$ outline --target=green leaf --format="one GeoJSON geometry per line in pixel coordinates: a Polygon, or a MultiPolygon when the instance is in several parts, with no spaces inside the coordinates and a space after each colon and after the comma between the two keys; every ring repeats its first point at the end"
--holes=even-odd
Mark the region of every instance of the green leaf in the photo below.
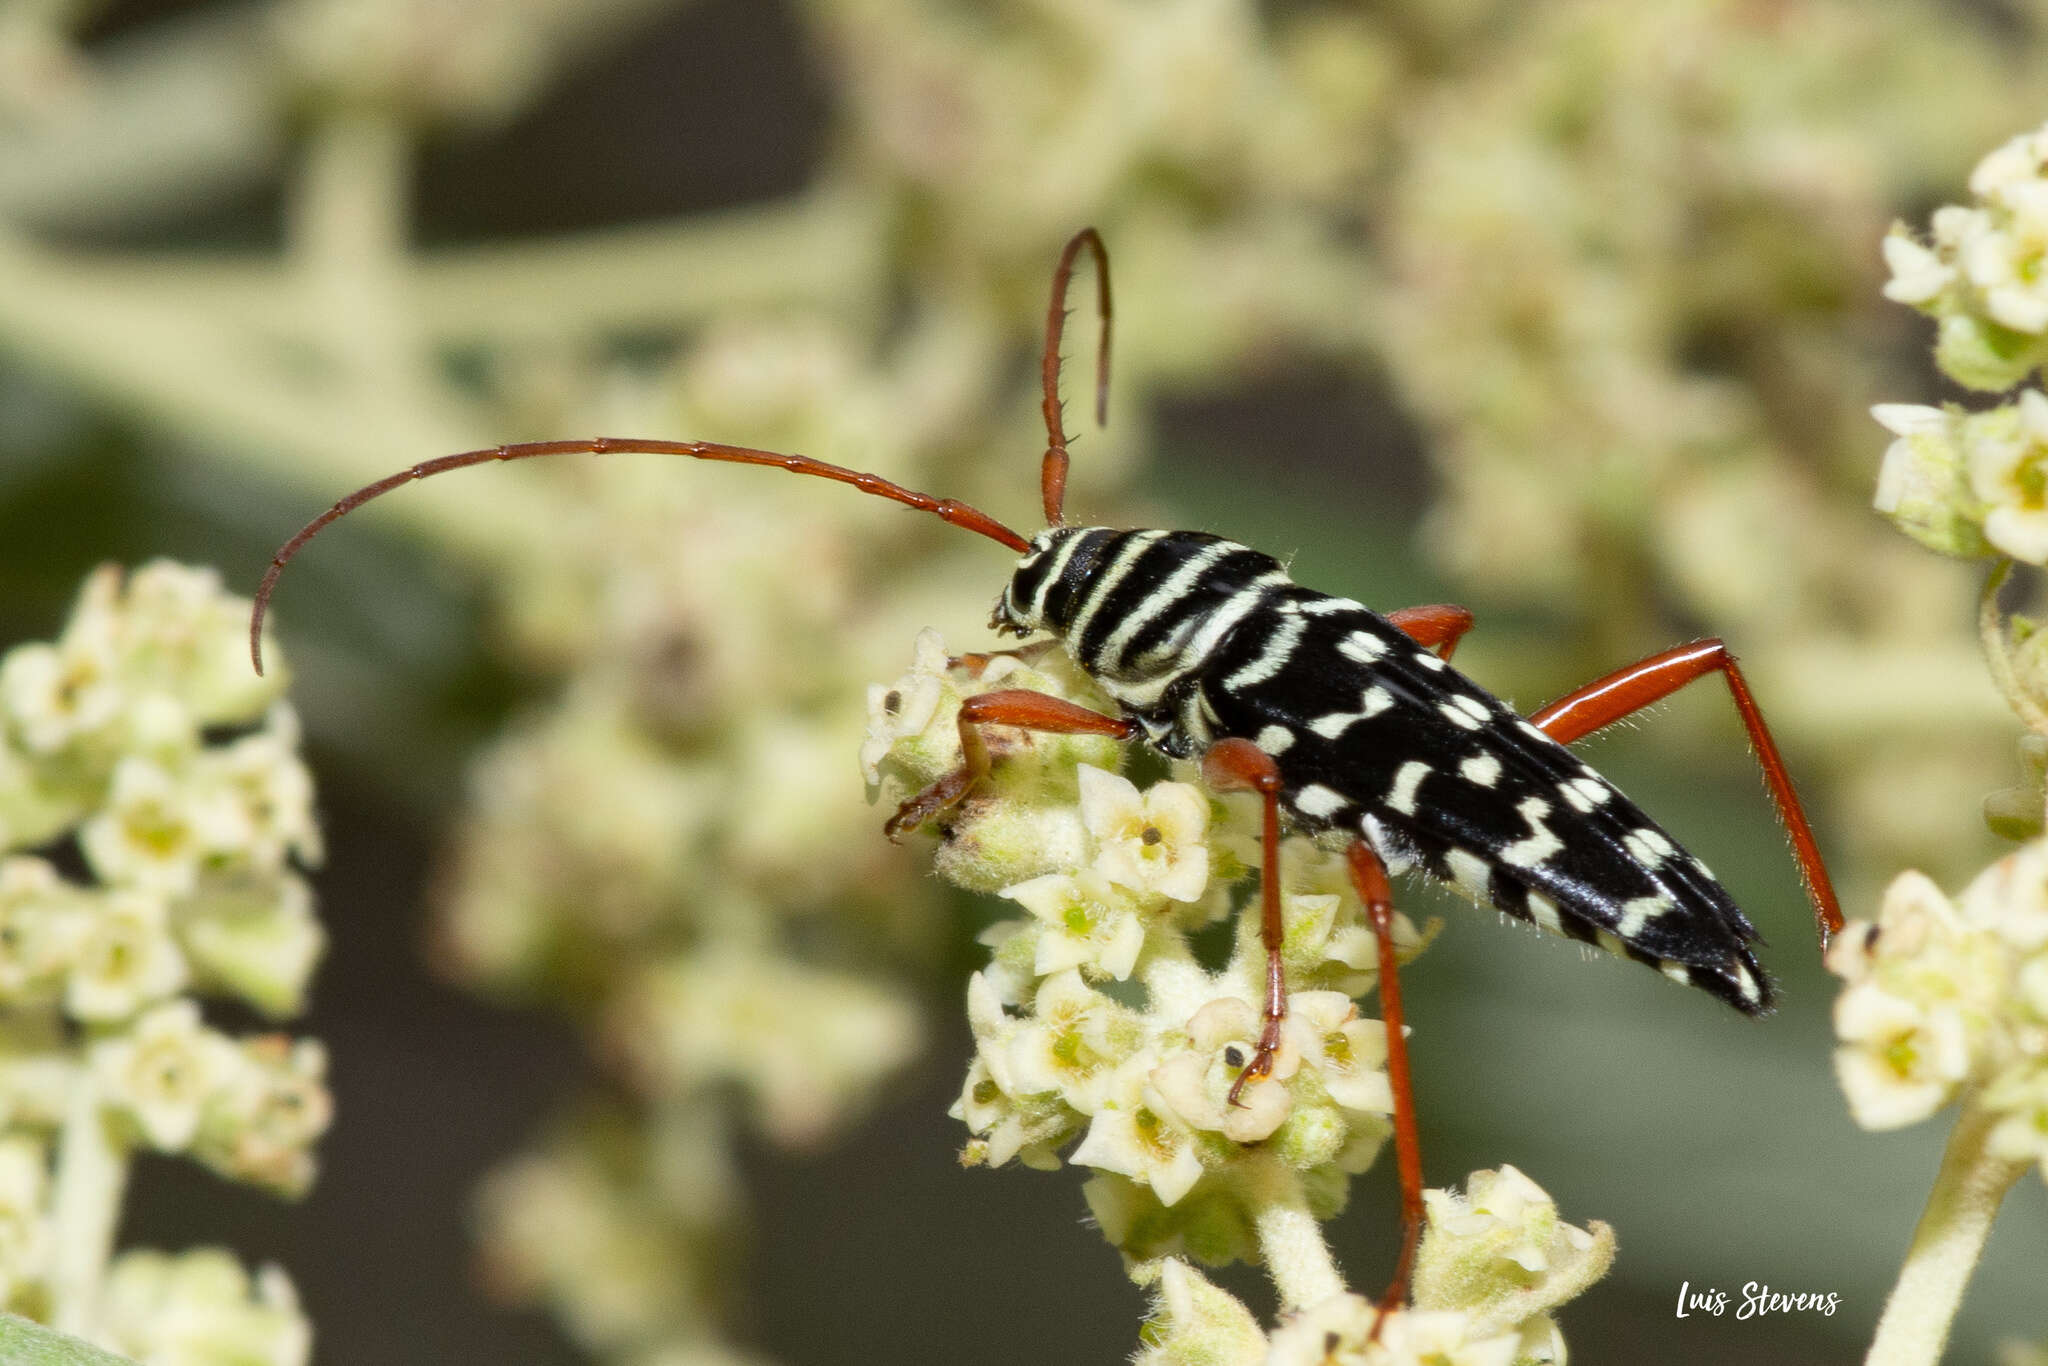
{"type": "Polygon", "coordinates": [[[70,1337],[15,1315],[0,1313],[0,1361],[10,1366],[132,1366],[128,1359],[111,1354],[78,1339],[70,1337]]]}

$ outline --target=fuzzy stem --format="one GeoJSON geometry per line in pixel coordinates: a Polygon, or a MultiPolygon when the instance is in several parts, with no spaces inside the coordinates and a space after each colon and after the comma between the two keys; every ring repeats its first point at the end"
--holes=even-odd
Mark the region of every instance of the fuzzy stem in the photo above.
{"type": "Polygon", "coordinates": [[[1999,1116],[1966,1100],[1949,1141],[1942,1164],[1898,1280],[1888,1300],[1865,1366],[1928,1366],[1938,1360],[1967,1285],[2004,1196],[2027,1166],[1990,1155],[1986,1141],[1999,1116]]]}
{"type": "Polygon", "coordinates": [[[87,1072],[76,1080],[59,1138],[53,1211],[55,1243],[52,1271],[53,1327],[75,1336],[88,1336],[92,1330],[102,1277],[111,1252],[128,1176],[129,1150],[111,1131],[95,1080],[87,1072]]]}
{"type": "Polygon", "coordinates": [[[1317,1222],[1308,1208],[1298,1175],[1276,1161],[1269,1161],[1248,1176],[1247,1191],[1257,1202],[1253,1219],[1266,1268],[1278,1291],[1283,1313],[1308,1307],[1343,1293],[1347,1289],[1317,1222]]]}
{"type": "Polygon", "coordinates": [[[2011,659],[2012,644],[1998,606],[1999,593],[2011,573],[2014,561],[2002,558],[1990,573],[1980,596],[1979,633],[1989,673],[2008,704],[2033,732],[2048,734],[2048,714],[2020,683],[2011,659]]]}

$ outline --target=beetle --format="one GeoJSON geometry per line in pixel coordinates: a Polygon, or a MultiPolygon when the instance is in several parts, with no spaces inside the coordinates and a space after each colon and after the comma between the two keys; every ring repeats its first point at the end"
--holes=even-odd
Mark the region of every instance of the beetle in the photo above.
{"type": "Polygon", "coordinates": [[[1449,664],[1474,615],[1449,603],[1381,613],[1295,583],[1274,557],[1207,532],[1068,525],[1063,514],[1069,456],[1058,387],[1066,295],[1082,251],[1092,255],[1100,316],[1095,417],[1105,420],[1112,311],[1106,247],[1091,227],[1066,243],[1055,269],[1040,365],[1047,444],[1039,469],[1046,529],[1027,538],[980,509],[809,457],[715,443],[613,437],[526,442],[448,455],[408,467],[344,497],[290,538],[270,561],[253,603],[251,659],[260,674],[263,618],[284,566],[325,526],[395,487],[471,465],[565,454],[651,453],[766,466],[852,485],[993,540],[1019,557],[991,615],[994,632],[1060,645],[1119,707],[1115,716],[1030,690],[993,690],[965,698],[958,715],[961,765],[903,803],[885,828],[897,840],[957,804],[990,769],[983,726],[1141,740],[1168,757],[1198,760],[1210,787],[1255,792],[1262,802],[1261,930],[1266,964],[1261,1036],[1228,1095],[1271,1071],[1287,1011],[1278,859],[1282,826],[1339,841],[1376,939],[1404,1232],[1386,1307],[1402,1301],[1423,1221],[1421,1164],[1392,935],[1391,873],[1413,868],[1542,929],[1645,963],[1754,1017],[1772,1009],[1772,987],[1750,948],[1760,937],[1710,870],[1566,746],[1714,672],[1727,684],[1802,872],[1822,946],[1843,923],[1837,899],[1783,760],[1735,659],[1720,639],[1699,640],[1626,666],[1523,717],[1449,664]]]}

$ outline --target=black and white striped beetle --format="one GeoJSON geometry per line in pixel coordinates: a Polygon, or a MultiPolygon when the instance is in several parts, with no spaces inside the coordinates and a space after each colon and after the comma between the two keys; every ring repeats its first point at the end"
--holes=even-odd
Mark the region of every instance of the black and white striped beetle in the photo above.
{"type": "Polygon", "coordinates": [[[1706,867],[1564,746],[1715,671],[1726,680],[1795,849],[1823,944],[1842,921],[1826,871],[1777,749],[1733,659],[1719,640],[1697,641],[1626,667],[1523,718],[1447,663],[1472,614],[1449,604],[1381,614],[1295,584],[1275,558],[1204,532],[1068,527],[1062,513],[1068,457],[1057,388],[1066,291],[1081,250],[1094,254],[1102,328],[1097,377],[1097,420],[1105,415],[1111,313],[1106,251],[1089,228],[1067,243],[1055,272],[1041,367],[1048,445],[1040,469],[1047,528],[1029,540],[977,509],[814,459],[710,443],[608,438],[523,443],[441,457],[393,474],[342,499],[290,539],[273,558],[254,601],[250,647],[258,673],[264,611],[283,567],[325,525],[401,484],[470,465],[558,454],[639,452],[762,465],[835,480],[911,506],[999,542],[1021,556],[990,622],[999,633],[1051,636],[1122,708],[1114,717],[1035,692],[999,689],[968,697],[959,712],[962,766],[904,804],[887,825],[895,839],[956,804],[989,769],[981,726],[1139,738],[1170,757],[1200,759],[1211,786],[1259,792],[1264,802],[1262,909],[1267,972],[1263,1036],[1231,1094],[1270,1069],[1287,1006],[1281,951],[1278,857],[1282,816],[1300,831],[1345,839],[1351,874],[1376,932],[1405,1234],[1388,1305],[1402,1300],[1423,1214],[1420,1161],[1391,932],[1390,871],[1415,866],[1488,906],[1659,969],[1754,1016],[1770,1010],[1771,988],[1749,947],[1759,936],[1706,867]]]}

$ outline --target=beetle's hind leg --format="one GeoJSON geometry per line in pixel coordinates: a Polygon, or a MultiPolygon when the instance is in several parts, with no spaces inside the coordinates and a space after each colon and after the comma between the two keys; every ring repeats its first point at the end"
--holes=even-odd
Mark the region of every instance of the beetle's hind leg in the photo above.
{"type": "Polygon", "coordinates": [[[1217,741],[1203,754],[1202,767],[1205,782],[1218,791],[1254,791],[1261,797],[1263,812],[1261,891],[1262,906],[1261,929],[1266,958],[1266,989],[1261,1032],[1255,1053],[1229,1090],[1227,1102],[1235,1106],[1249,1081],[1270,1075],[1288,1007],[1282,954],[1283,934],[1279,882],[1279,795],[1283,783],[1273,759],[1246,739],[1228,738],[1217,741]]]}
{"type": "MultiPolygon", "coordinates": [[[[1398,977],[1398,961],[1393,936],[1394,907],[1386,867],[1376,852],[1362,839],[1348,845],[1347,860],[1353,884],[1367,912],[1375,939],[1381,1007],[1387,1039],[1387,1072],[1393,1104],[1393,1126],[1402,1201],[1402,1242],[1393,1279],[1380,1301],[1381,1315],[1373,1330],[1406,1299],[1411,1269],[1425,1220],[1419,1142],[1398,977]]],[[[1234,1104],[1249,1081],[1270,1074],[1287,1012],[1279,874],[1279,796],[1283,780],[1273,759],[1248,741],[1233,738],[1219,741],[1203,755],[1203,777],[1214,789],[1258,792],[1263,804],[1261,893],[1262,901],[1262,936],[1267,958],[1264,1024],[1256,1053],[1233,1084],[1227,1100],[1234,1104]]]]}

